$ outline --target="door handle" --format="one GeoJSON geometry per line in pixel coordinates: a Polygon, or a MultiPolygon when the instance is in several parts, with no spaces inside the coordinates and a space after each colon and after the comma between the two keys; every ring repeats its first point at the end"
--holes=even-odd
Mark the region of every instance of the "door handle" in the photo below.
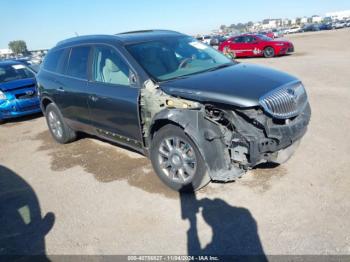
{"type": "Polygon", "coordinates": [[[65,91],[63,87],[59,87],[57,90],[57,91],[62,92],[64,92],[65,91]]]}
{"type": "Polygon", "coordinates": [[[90,95],[90,99],[94,102],[98,101],[98,97],[94,95],[90,95]]]}

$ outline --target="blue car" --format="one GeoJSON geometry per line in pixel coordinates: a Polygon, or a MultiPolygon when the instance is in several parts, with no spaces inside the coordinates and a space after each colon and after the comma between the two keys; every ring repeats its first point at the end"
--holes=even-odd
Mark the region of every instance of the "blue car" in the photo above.
{"type": "Polygon", "coordinates": [[[0,122],[5,121],[3,120],[41,112],[37,91],[37,86],[34,71],[22,63],[14,61],[0,61],[0,122]]]}

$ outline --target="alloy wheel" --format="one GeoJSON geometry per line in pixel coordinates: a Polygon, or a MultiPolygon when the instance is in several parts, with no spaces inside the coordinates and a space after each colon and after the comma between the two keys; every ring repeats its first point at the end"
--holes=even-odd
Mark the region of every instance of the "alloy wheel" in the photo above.
{"type": "Polygon", "coordinates": [[[163,172],[167,177],[175,182],[181,183],[183,184],[192,179],[196,173],[197,163],[195,152],[191,145],[186,141],[182,138],[173,136],[164,139],[160,144],[158,151],[158,159],[160,167],[163,172]]]}
{"type": "Polygon", "coordinates": [[[58,117],[56,113],[52,111],[51,110],[48,114],[48,120],[50,128],[53,134],[58,138],[62,138],[63,132],[62,124],[58,117]]]}

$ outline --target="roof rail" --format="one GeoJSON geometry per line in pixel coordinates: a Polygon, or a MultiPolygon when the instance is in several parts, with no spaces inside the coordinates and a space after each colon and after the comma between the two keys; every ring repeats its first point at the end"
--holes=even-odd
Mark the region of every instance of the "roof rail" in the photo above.
{"type": "Polygon", "coordinates": [[[152,32],[156,31],[151,29],[149,30],[143,30],[129,31],[115,34],[118,35],[126,34],[137,33],[145,33],[152,32]]]}
{"type": "Polygon", "coordinates": [[[156,29],[145,29],[147,30],[143,30],[129,31],[115,34],[118,35],[131,34],[144,33],[161,32],[167,33],[165,32],[172,33],[180,33],[172,30],[156,29]]]}

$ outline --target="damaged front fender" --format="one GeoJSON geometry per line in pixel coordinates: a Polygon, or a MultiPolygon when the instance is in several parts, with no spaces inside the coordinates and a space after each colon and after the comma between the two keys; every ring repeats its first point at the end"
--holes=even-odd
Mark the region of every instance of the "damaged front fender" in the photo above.
{"type": "Polygon", "coordinates": [[[156,114],[153,120],[151,128],[151,132],[156,132],[157,122],[165,120],[181,127],[184,131],[194,142],[197,146],[207,166],[208,172],[212,180],[225,181],[229,181],[241,176],[245,172],[240,169],[232,166],[228,150],[223,140],[223,135],[219,126],[215,123],[207,119],[203,110],[169,109],[165,109],[156,114]]]}
{"type": "Polygon", "coordinates": [[[147,152],[152,144],[152,139],[156,131],[166,124],[172,123],[181,127],[184,131],[194,142],[197,146],[207,166],[208,172],[212,180],[227,181],[233,180],[245,173],[241,169],[231,165],[231,161],[227,147],[224,142],[223,133],[220,126],[216,122],[212,121],[207,118],[204,110],[204,106],[197,102],[171,96],[165,93],[155,84],[150,80],[145,82],[144,87],[141,91],[140,103],[141,111],[141,118],[144,142],[147,152]]]}

